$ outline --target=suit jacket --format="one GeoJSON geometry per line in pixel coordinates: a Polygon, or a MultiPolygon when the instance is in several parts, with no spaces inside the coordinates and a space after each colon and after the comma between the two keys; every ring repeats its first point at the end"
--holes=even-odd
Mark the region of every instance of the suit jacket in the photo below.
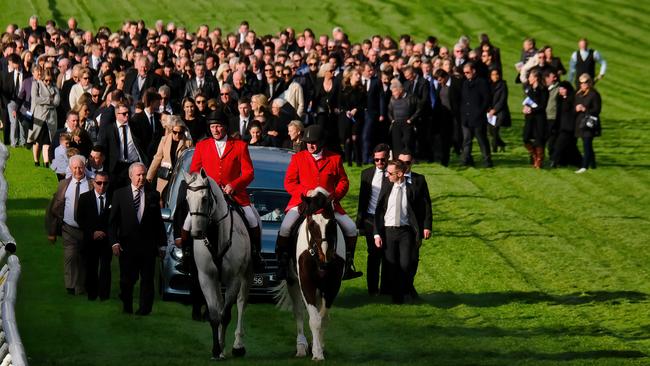
{"type": "Polygon", "coordinates": [[[136,69],[133,68],[127,72],[125,77],[124,92],[131,95],[134,99],[134,103],[141,100],[144,95],[144,91],[152,87],[156,89],[163,85],[162,80],[152,71],[148,72],[143,83],[142,88],[138,90],[133,87],[137,86],[138,72],[136,69]]]}
{"type": "Polygon", "coordinates": [[[345,214],[344,210],[340,204],[340,200],[344,197],[349,188],[349,181],[340,155],[326,150],[322,150],[322,158],[317,162],[308,150],[304,150],[293,155],[289,164],[285,176],[284,184],[286,191],[292,196],[285,211],[287,211],[300,204],[302,195],[306,195],[309,190],[312,190],[320,186],[328,191],[334,202],[334,207],[337,212],[341,214],[345,214]]]}
{"type": "Polygon", "coordinates": [[[142,141],[142,145],[145,149],[148,161],[151,161],[157,149],[164,132],[161,122],[161,117],[160,113],[156,112],[153,113],[154,118],[155,130],[145,112],[141,112],[133,115],[130,120],[129,124],[138,125],[139,129],[143,132],[142,141]]]}
{"type": "Polygon", "coordinates": [[[245,141],[249,141],[251,138],[250,131],[249,133],[248,128],[251,122],[255,119],[254,114],[253,116],[252,111],[247,118],[247,125],[243,135],[240,134],[240,116],[238,115],[230,118],[229,125],[230,136],[235,138],[239,138],[245,141]]]}
{"type": "MultiPolygon", "coordinates": [[[[106,159],[104,163],[104,167],[108,167],[108,171],[111,176],[115,173],[115,167],[120,160],[123,152],[120,148],[120,141],[117,123],[114,123],[100,126],[98,145],[100,145],[104,148],[106,159]]],[[[149,161],[146,152],[146,147],[143,143],[144,139],[144,132],[141,127],[136,124],[129,123],[132,138],[139,155],[145,165],[148,165],[149,161]]]]}
{"type": "MultiPolygon", "coordinates": [[[[52,236],[61,235],[61,228],[63,223],[65,203],[65,193],[72,180],[72,177],[59,181],[57,189],[52,198],[46,210],[45,217],[45,223],[47,234],[52,236]]],[[[89,190],[93,190],[93,180],[88,178],[84,178],[89,186],[89,190]]],[[[77,211],[77,216],[79,216],[79,211],[77,211]]]]}
{"type": "Polygon", "coordinates": [[[92,238],[95,231],[101,231],[108,234],[108,226],[111,201],[111,197],[105,193],[104,210],[100,215],[96,195],[94,189],[80,195],[78,207],[78,223],[84,234],[84,251],[92,250],[97,251],[102,250],[106,250],[110,251],[111,246],[107,236],[105,239],[96,241],[92,238]]]}
{"type": "MultiPolygon", "coordinates": [[[[375,166],[362,170],[361,176],[360,189],[356,223],[358,228],[363,228],[363,220],[368,216],[367,212],[372,192],[372,180],[374,176],[376,168],[375,166]]],[[[388,183],[387,177],[382,177],[381,188],[388,183]]]]}
{"type": "MultiPolygon", "coordinates": [[[[427,183],[423,176],[416,173],[412,173],[411,183],[406,183],[407,206],[409,219],[409,225],[414,231],[416,242],[422,241],[423,236],[423,229],[431,230],[432,226],[431,203],[427,183]]],[[[379,196],[375,216],[375,235],[380,235],[385,239],[385,228],[384,215],[385,217],[389,197],[394,184],[390,182],[386,182],[383,186],[379,196]]]]}
{"type": "Polygon", "coordinates": [[[157,256],[158,246],[166,246],[166,234],[160,210],[160,197],[157,191],[150,189],[147,185],[142,189],[145,196],[142,219],[138,222],[130,184],[115,191],[112,200],[109,218],[109,225],[108,236],[110,245],[120,244],[125,254],[146,255],[157,256]]]}
{"type": "Polygon", "coordinates": [[[420,117],[425,117],[430,116],[430,110],[431,112],[429,97],[429,82],[423,77],[418,75],[415,80],[409,80],[404,83],[404,88],[408,94],[413,95],[417,99],[421,113],[422,113],[420,117]]]}
{"type": "Polygon", "coordinates": [[[486,114],[492,102],[491,94],[488,82],[484,78],[476,77],[471,80],[464,80],[462,85],[461,100],[460,109],[461,107],[461,125],[465,127],[476,128],[484,126],[487,124],[487,119],[486,114]]]}
{"type": "Polygon", "coordinates": [[[382,91],[381,84],[377,77],[372,77],[369,81],[370,85],[367,91],[366,113],[370,114],[371,117],[375,119],[379,117],[381,109],[381,95],[382,91]]]}
{"type": "Polygon", "coordinates": [[[223,153],[221,157],[219,156],[214,138],[207,138],[198,143],[195,150],[190,167],[190,173],[199,172],[202,167],[205,170],[206,174],[215,180],[218,185],[222,187],[230,184],[234,190],[233,198],[239,205],[244,206],[250,205],[250,198],[246,189],[254,178],[254,171],[247,144],[241,140],[228,138],[223,153]]]}
{"type": "Polygon", "coordinates": [[[198,86],[197,80],[195,77],[187,81],[185,85],[184,97],[193,97],[199,92],[203,94],[209,99],[215,98],[218,99],[219,97],[219,85],[215,80],[211,78],[206,75],[204,78],[202,87],[200,89],[198,86]]]}

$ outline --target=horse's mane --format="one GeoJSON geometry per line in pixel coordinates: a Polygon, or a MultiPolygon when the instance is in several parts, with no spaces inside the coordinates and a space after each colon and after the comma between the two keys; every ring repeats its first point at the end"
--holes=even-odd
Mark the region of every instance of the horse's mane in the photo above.
{"type": "Polygon", "coordinates": [[[333,216],[333,208],[331,203],[331,199],[329,194],[326,190],[321,187],[318,187],[311,192],[310,195],[302,196],[302,201],[300,205],[299,210],[305,215],[309,216],[321,212],[326,216],[331,217],[333,216]]]}

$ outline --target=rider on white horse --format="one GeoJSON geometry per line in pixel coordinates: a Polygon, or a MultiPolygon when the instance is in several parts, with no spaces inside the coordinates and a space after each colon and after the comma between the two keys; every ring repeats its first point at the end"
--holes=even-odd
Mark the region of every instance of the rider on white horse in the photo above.
{"type": "Polygon", "coordinates": [[[234,201],[242,207],[247,223],[251,244],[253,265],[256,271],[263,271],[264,265],[260,254],[261,244],[261,221],[258,213],[252,205],[246,188],[254,180],[254,171],[247,144],[243,140],[229,138],[227,132],[228,121],[224,113],[218,110],[209,114],[207,120],[211,137],[203,140],[197,144],[190,167],[190,173],[198,172],[203,168],[208,176],[216,181],[226,195],[230,195],[234,201]]]}
{"type": "Polygon", "coordinates": [[[303,140],[307,144],[307,149],[293,155],[285,176],[285,189],[292,196],[286,209],[286,214],[279,231],[276,246],[280,269],[278,274],[281,280],[287,277],[291,246],[291,229],[300,216],[298,205],[302,202],[301,195],[307,195],[318,187],[324,188],[333,199],[336,219],[345,237],[346,253],[346,266],[344,280],[360,277],[362,273],[355,270],[353,262],[357,238],[357,232],[356,225],[345,212],[339,201],[344,197],[349,188],[349,182],[340,155],[323,148],[324,143],[324,132],[322,127],[317,125],[306,128],[303,140]]]}

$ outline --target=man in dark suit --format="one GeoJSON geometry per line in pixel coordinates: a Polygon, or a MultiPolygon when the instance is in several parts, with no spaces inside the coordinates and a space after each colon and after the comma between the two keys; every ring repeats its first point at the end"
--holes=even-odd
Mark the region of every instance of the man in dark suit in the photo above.
{"type": "Polygon", "coordinates": [[[124,92],[131,95],[133,98],[133,103],[141,101],[145,91],[150,88],[154,88],[157,90],[163,83],[161,78],[156,75],[153,71],[150,71],[150,60],[145,56],[140,56],[135,63],[135,68],[128,71],[125,77],[124,92]]]}
{"type": "Polygon", "coordinates": [[[412,281],[412,264],[416,255],[417,243],[431,230],[427,226],[425,215],[426,209],[426,201],[424,197],[423,187],[408,183],[405,176],[406,167],[403,162],[396,160],[389,162],[387,169],[389,182],[381,190],[377,204],[377,210],[375,216],[375,224],[374,239],[376,247],[385,249],[385,256],[390,268],[393,302],[400,304],[404,302],[412,281]]]}
{"type": "Polygon", "coordinates": [[[142,143],[142,147],[145,148],[145,153],[147,156],[147,161],[152,161],[164,132],[161,122],[161,115],[158,111],[161,99],[159,93],[152,91],[146,91],[143,98],[144,108],[142,112],[134,114],[129,122],[132,125],[136,126],[144,132],[142,143]]]}
{"type": "Polygon", "coordinates": [[[86,274],[85,285],[88,299],[92,301],[99,297],[101,301],[106,300],[110,297],[111,279],[111,263],[112,255],[111,246],[108,239],[108,224],[110,204],[110,198],[107,194],[109,180],[107,172],[96,172],[94,180],[94,189],[80,195],[78,209],[78,217],[79,225],[83,232],[83,243],[82,250],[86,266],[86,274]]]}
{"type": "Polygon", "coordinates": [[[433,138],[439,142],[434,145],[438,148],[434,153],[439,154],[441,165],[446,167],[449,163],[451,150],[455,143],[454,133],[455,129],[458,124],[456,116],[460,108],[460,92],[462,84],[459,79],[451,77],[446,71],[439,69],[434,72],[433,77],[437,80],[438,87],[435,92],[437,101],[433,112],[434,114],[435,129],[437,133],[433,138]]]}
{"type": "Polygon", "coordinates": [[[108,168],[108,172],[112,179],[112,188],[116,189],[127,185],[129,180],[127,172],[130,165],[134,162],[141,162],[148,165],[146,150],[146,146],[142,143],[145,139],[145,133],[140,125],[129,123],[129,110],[128,106],[122,103],[118,103],[115,108],[115,114],[116,122],[114,123],[101,126],[99,135],[98,144],[103,147],[106,153],[106,161],[104,166],[108,168]]]}
{"type": "Polygon", "coordinates": [[[157,191],[145,186],[146,168],[143,163],[134,163],[129,166],[129,185],[115,191],[112,201],[109,219],[109,241],[112,245],[113,254],[119,257],[120,267],[120,297],[123,303],[123,312],[128,313],[133,313],[133,289],[135,284],[140,276],[140,301],[139,308],[136,312],[137,315],[147,315],[151,312],[154,298],[154,284],[155,260],[159,250],[159,246],[164,246],[166,242],[166,236],[159,205],[160,197],[157,191]]]}
{"type": "Polygon", "coordinates": [[[185,84],[184,98],[190,97],[194,98],[199,93],[205,95],[207,99],[217,98],[219,94],[219,88],[218,84],[214,78],[209,77],[206,74],[206,68],[203,62],[200,61],[195,64],[194,70],[196,75],[185,84]]]}
{"type": "Polygon", "coordinates": [[[250,123],[255,119],[252,113],[250,102],[249,98],[244,97],[239,99],[237,103],[238,107],[239,115],[235,117],[230,117],[230,124],[229,131],[231,131],[231,136],[233,137],[240,138],[245,141],[250,141],[251,137],[250,133],[248,129],[250,123]]]}
{"type": "Polygon", "coordinates": [[[380,114],[381,106],[380,108],[381,100],[380,94],[382,90],[379,79],[375,75],[375,70],[370,64],[364,63],[362,66],[362,77],[361,81],[363,87],[366,91],[367,99],[364,117],[364,123],[361,135],[362,145],[362,161],[365,163],[371,163],[372,157],[370,153],[375,136],[374,136],[380,114]]]}
{"type": "Polygon", "coordinates": [[[473,64],[469,62],[463,66],[463,72],[465,76],[462,87],[461,98],[461,123],[463,134],[463,150],[462,155],[463,165],[468,166],[473,166],[472,147],[474,136],[478,140],[485,167],[493,167],[489,145],[487,137],[487,115],[491,102],[491,94],[488,82],[484,79],[479,77],[473,64]]]}
{"type": "Polygon", "coordinates": [[[429,97],[429,82],[421,76],[412,66],[407,66],[402,69],[405,79],[404,86],[404,90],[409,94],[416,98],[419,106],[420,112],[419,118],[412,121],[417,132],[416,139],[416,154],[422,159],[431,160],[431,142],[429,138],[432,113],[429,97]]]}
{"type": "Polygon", "coordinates": [[[3,74],[1,82],[2,84],[2,108],[4,111],[2,118],[4,122],[4,141],[5,145],[16,146],[19,138],[20,131],[18,113],[17,113],[19,102],[18,96],[24,80],[30,76],[28,73],[22,70],[22,63],[19,55],[15,54],[7,56],[9,72],[3,74]]]}
{"type": "Polygon", "coordinates": [[[367,286],[369,295],[373,296],[382,293],[387,293],[387,270],[384,261],[384,253],[382,249],[375,246],[374,239],[374,221],[378,198],[382,188],[387,182],[385,171],[387,165],[390,148],[387,144],[378,144],[374,150],[374,167],[366,168],[361,174],[361,180],[356,224],[360,233],[364,233],[366,238],[368,254],[367,267],[367,286]],[[380,285],[380,268],[381,270],[381,287],[380,285]]]}

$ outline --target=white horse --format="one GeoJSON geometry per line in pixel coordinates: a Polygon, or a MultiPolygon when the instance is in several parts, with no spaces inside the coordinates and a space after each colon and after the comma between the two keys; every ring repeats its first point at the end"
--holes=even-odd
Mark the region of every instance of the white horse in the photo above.
{"type": "Polygon", "coordinates": [[[187,187],[187,199],[191,221],[191,234],[194,239],[193,247],[199,282],[207,304],[213,336],[212,359],[225,359],[225,333],[231,318],[232,305],[237,302],[237,325],[232,352],[233,356],[242,356],[246,353],[244,344],[243,315],[247,303],[252,274],[251,255],[247,227],[241,216],[235,212],[225,199],[223,192],[213,179],[208,177],[202,169],[201,172],[190,175],[183,172],[187,187]],[[225,285],[225,302],[221,287],[225,285]]]}
{"type": "Polygon", "coordinates": [[[312,359],[317,361],[324,360],[324,329],[328,311],[339,291],[344,271],[345,258],[345,244],[343,234],[334,217],[334,210],[328,192],[321,188],[317,188],[312,196],[308,197],[303,196],[302,211],[305,218],[298,230],[295,260],[290,269],[288,281],[283,281],[275,290],[275,297],[280,308],[285,309],[292,309],[297,328],[296,351],[296,357],[305,357],[307,353],[308,343],[304,333],[304,308],[306,307],[309,317],[309,324],[312,335],[312,359]]]}

